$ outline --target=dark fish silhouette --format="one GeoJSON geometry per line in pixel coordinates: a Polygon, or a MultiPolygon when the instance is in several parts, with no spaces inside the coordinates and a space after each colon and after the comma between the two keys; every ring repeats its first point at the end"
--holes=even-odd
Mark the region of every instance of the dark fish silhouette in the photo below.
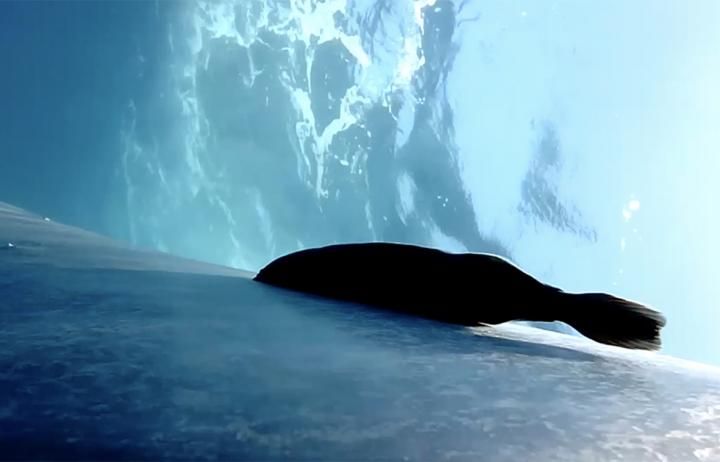
{"type": "Polygon", "coordinates": [[[263,283],[341,300],[366,304],[460,325],[497,324],[513,320],[542,321],[561,321],[570,325],[585,336],[599,342],[628,348],[656,350],[661,346],[660,332],[666,321],[662,314],[641,304],[603,293],[570,294],[539,281],[505,259],[489,254],[468,253],[458,254],[412,245],[388,243],[359,243],[335,245],[299,251],[276,259],[265,267],[255,276],[255,280],[263,283]]]}

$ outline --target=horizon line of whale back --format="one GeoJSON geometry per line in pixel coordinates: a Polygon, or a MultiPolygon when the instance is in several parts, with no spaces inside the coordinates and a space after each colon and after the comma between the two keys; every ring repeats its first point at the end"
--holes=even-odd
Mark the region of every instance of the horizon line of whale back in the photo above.
{"type": "Polygon", "coordinates": [[[569,324],[585,336],[601,343],[636,349],[657,350],[661,345],[660,332],[666,321],[662,313],[641,304],[605,293],[571,294],[541,282],[504,258],[489,254],[475,253],[452,253],[415,245],[379,242],[368,243],[338,244],[302,250],[277,258],[258,272],[254,279],[262,283],[329,298],[368,305],[445,322],[469,326],[501,323],[516,320],[552,322],[559,321],[569,324]]]}

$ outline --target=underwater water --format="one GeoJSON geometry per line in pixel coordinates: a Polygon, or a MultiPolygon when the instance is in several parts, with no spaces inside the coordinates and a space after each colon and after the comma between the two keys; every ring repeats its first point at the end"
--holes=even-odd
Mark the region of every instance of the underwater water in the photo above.
{"type": "Polygon", "coordinates": [[[220,0],[172,2],[3,2],[0,6],[0,88],[5,89],[0,109],[0,200],[137,245],[204,261],[255,271],[273,258],[296,249],[336,242],[386,240],[418,243],[459,251],[487,251],[508,257],[541,279],[568,290],[611,292],[648,303],[666,313],[665,353],[720,365],[716,326],[718,322],[718,216],[713,200],[720,192],[714,181],[720,171],[720,89],[719,31],[720,4],[704,0],[685,7],[676,2],[489,2],[469,0],[220,0]]]}

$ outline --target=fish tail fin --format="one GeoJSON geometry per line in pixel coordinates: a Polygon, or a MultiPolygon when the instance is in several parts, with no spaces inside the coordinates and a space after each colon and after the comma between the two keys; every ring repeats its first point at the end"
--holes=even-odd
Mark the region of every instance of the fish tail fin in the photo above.
{"type": "Polygon", "coordinates": [[[661,346],[660,332],[666,322],[665,317],[659,312],[642,304],[603,293],[587,293],[575,294],[558,292],[562,315],[557,319],[570,325],[583,335],[593,340],[601,343],[635,349],[654,350],[659,350],[661,346]]]}

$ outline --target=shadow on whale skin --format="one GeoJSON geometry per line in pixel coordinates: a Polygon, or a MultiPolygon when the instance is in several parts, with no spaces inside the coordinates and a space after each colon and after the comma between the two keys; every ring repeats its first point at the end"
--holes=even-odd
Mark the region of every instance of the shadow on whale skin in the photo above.
{"type": "Polygon", "coordinates": [[[28,438],[14,439],[9,445],[0,440],[1,459],[11,461],[32,460],[79,461],[126,461],[149,460],[161,460],[163,453],[146,448],[140,449],[120,449],[107,445],[99,444],[95,446],[82,445],[74,448],[59,432],[55,432],[51,429],[47,429],[42,438],[28,438]]]}
{"type": "Polygon", "coordinates": [[[408,313],[400,313],[360,305],[357,310],[351,309],[356,307],[343,303],[339,304],[331,300],[304,295],[298,296],[296,291],[288,291],[273,294],[280,299],[286,299],[288,304],[301,308],[303,312],[318,322],[330,321],[334,325],[343,328],[349,335],[366,339],[374,345],[403,350],[405,354],[431,355],[436,354],[471,355],[477,354],[482,355],[494,351],[529,357],[557,358],[575,361],[602,361],[607,360],[601,354],[583,351],[571,347],[501,336],[487,335],[469,330],[467,326],[442,324],[408,313]]]}
{"type": "Polygon", "coordinates": [[[560,321],[570,325],[583,335],[598,342],[633,349],[658,350],[661,345],[660,331],[667,322],[662,314],[646,306],[605,293],[568,293],[539,281],[507,260],[490,254],[470,253],[457,254],[414,245],[391,243],[356,243],[335,245],[303,250],[280,257],[263,268],[254,278],[258,282],[330,298],[370,305],[449,323],[468,326],[493,325],[516,320],[549,322],[560,321]]]}

